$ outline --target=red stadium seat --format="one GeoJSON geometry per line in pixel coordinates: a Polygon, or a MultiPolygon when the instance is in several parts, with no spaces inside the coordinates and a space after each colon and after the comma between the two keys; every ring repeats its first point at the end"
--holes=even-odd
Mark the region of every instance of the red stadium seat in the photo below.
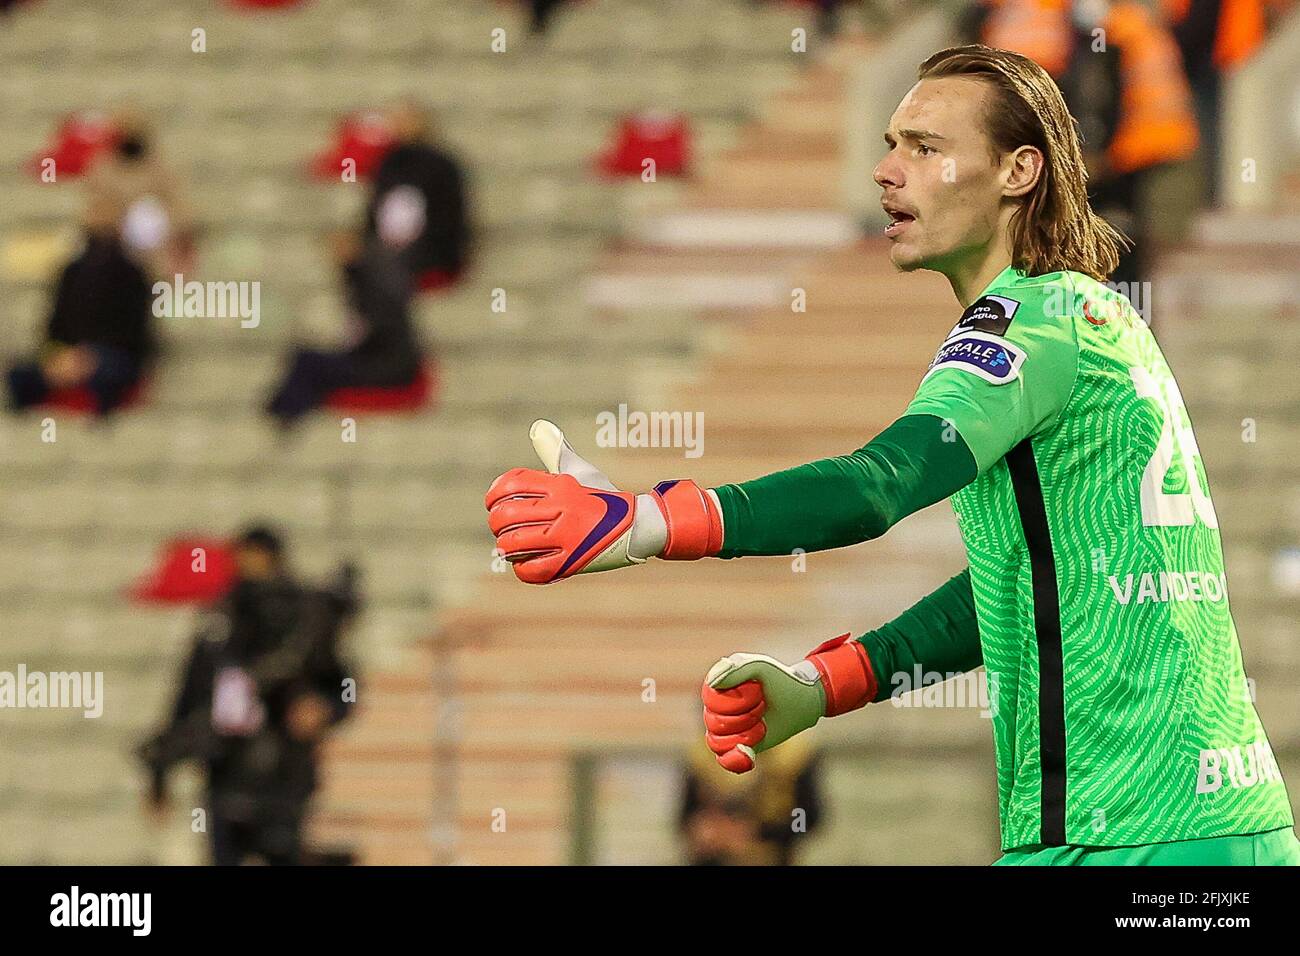
{"type": "Polygon", "coordinates": [[[450,271],[431,269],[417,276],[416,285],[419,293],[425,293],[445,290],[454,287],[460,280],[464,270],[450,271]]]}
{"type": "Polygon", "coordinates": [[[346,158],[355,161],[357,179],[366,179],[372,176],[393,144],[393,138],[381,114],[374,112],[358,112],[343,117],[336,128],[332,143],[314,157],[310,164],[310,173],[314,178],[324,181],[338,181],[343,171],[342,163],[346,158]]]}
{"type": "Polygon", "coordinates": [[[332,410],[347,413],[388,412],[416,412],[428,406],[436,406],[438,387],[438,372],[436,364],[426,363],[412,382],[406,385],[389,387],[351,387],[339,389],[333,392],[326,401],[326,407],[332,410]]]}
{"type": "Polygon", "coordinates": [[[237,574],[234,551],[229,542],[218,539],[196,537],[175,539],[165,544],[155,567],[128,589],[129,598],[139,603],[167,603],[171,604],[208,603],[221,597],[230,589],[237,574]],[[196,570],[196,549],[202,549],[204,562],[200,570],[196,570]]]}
{"type": "MultiPolygon", "coordinates": [[[[97,411],[96,401],[92,392],[83,385],[73,388],[52,390],[39,407],[82,413],[93,413],[97,411]]],[[[135,383],[126,393],[113,411],[121,411],[139,404],[144,400],[147,390],[147,384],[143,379],[135,383]]]]}
{"type": "Polygon", "coordinates": [[[689,160],[689,127],[684,116],[650,112],[625,117],[622,121],[614,144],[597,158],[596,167],[599,172],[610,177],[642,175],[644,159],[654,159],[656,175],[685,175],[689,160]]]}
{"type": "Polygon", "coordinates": [[[56,176],[77,177],[83,175],[93,161],[104,151],[112,146],[118,135],[117,130],[105,113],[94,111],[67,114],[48,145],[25,163],[26,170],[38,179],[43,171],[43,161],[53,159],[56,176]]]}
{"type": "Polygon", "coordinates": [[[226,0],[229,5],[236,8],[249,9],[265,9],[286,8],[303,5],[304,0],[226,0]]]}

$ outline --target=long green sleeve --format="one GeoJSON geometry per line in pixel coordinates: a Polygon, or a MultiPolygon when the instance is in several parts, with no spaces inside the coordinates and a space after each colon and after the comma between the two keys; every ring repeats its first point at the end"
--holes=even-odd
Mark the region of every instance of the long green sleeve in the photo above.
{"type": "Polygon", "coordinates": [[[975,458],[957,431],[936,415],[918,414],[901,417],[863,448],[844,456],[819,460],[746,482],[716,487],[723,517],[724,541],[719,557],[787,555],[799,548],[808,553],[856,544],[879,537],[902,518],[946,498],[974,480],[977,473],[975,458]]]}
{"type": "Polygon", "coordinates": [[[898,675],[906,675],[907,689],[914,689],[914,669],[945,674],[969,671],[982,664],[980,638],[969,573],[967,568],[893,620],[858,638],[867,650],[878,684],[877,702],[888,699],[898,684],[898,675]]]}

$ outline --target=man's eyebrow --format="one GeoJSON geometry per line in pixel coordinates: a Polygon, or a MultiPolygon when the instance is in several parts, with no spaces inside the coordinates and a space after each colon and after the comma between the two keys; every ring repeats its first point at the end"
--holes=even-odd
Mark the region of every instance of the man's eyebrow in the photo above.
{"type": "Polygon", "coordinates": [[[898,130],[898,135],[906,139],[919,140],[925,139],[932,140],[943,140],[947,137],[932,131],[906,128],[898,130]]]}

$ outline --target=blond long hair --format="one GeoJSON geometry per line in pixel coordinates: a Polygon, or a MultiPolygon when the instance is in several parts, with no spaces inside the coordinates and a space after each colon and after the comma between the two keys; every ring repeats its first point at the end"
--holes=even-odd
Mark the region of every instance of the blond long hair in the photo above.
{"type": "Polygon", "coordinates": [[[1057,86],[1046,71],[1024,55],[980,45],[966,45],[942,50],[921,63],[917,79],[968,76],[984,80],[992,89],[985,117],[988,134],[999,155],[1027,145],[1040,149],[1046,162],[1037,184],[1021,201],[1008,226],[1014,266],[1032,276],[1070,269],[1102,281],[1116,268],[1121,250],[1130,242],[1092,210],[1086,196],[1087,175],[1076,125],[1057,86]]]}

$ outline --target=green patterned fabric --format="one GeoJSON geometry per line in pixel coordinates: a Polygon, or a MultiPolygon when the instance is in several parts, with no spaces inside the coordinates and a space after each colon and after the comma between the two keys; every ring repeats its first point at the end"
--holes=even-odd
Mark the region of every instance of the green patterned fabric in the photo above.
{"type": "Polygon", "coordinates": [[[993,863],[998,866],[1300,866],[1300,842],[1291,828],[1281,828],[1263,833],[1198,839],[1122,847],[1083,847],[1079,846],[1027,847],[1008,852],[993,863]]]}
{"type": "Polygon", "coordinates": [[[951,498],[967,549],[996,744],[1002,847],[1074,845],[1115,846],[1259,832],[1294,825],[1284,785],[1250,696],[1228,601],[1219,532],[1202,463],[1178,387],[1155,339],[1125,298],[1083,275],[1065,272],[1029,278],[1009,268],[968,308],[937,354],[906,413],[933,415],[951,424],[974,454],[980,474],[951,498]]]}

